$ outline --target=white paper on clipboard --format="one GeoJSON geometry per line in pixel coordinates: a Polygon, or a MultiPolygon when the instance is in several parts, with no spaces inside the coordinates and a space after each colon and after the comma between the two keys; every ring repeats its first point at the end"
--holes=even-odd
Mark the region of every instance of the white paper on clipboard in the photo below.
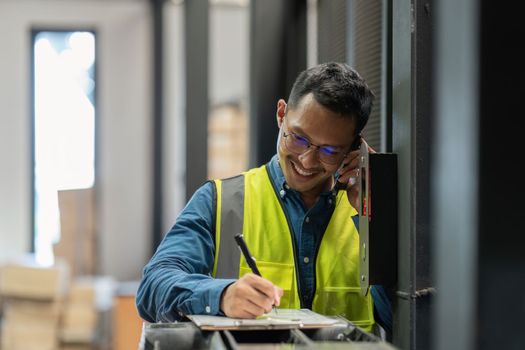
{"type": "Polygon", "coordinates": [[[252,330],[257,329],[278,329],[301,328],[318,328],[331,326],[339,322],[339,320],[327,317],[307,309],[278,309],[276,313],[274,309],[266,314],[256,319],[242,319],[220,316],[198,315],[186,315],[192,322],[202,330],[225,330],[248,329],[252,330]]]}

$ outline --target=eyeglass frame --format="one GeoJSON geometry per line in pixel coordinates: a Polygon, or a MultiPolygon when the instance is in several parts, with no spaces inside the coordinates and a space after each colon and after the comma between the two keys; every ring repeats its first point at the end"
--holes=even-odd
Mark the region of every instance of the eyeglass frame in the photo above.
{"type": "Polygon", "coordinates": [[[334,163],[325,162],[327,161],[322,160],[320,154],[320,150],[326,148],[326,147],[337,148],[336,146],[329,146],[317,145],[313,143],[307,138],[299,135],[290,130],[288,134],[284,131],[284,128],[281,128],[284,139],[284,144],[287,149],[291,152],[297,155],[301,155],[310,150],[312,146],[316,146],[317,155],[318,159],[323,163],[330,165],[335,165],[343,161],[343,159],[351,152],[351,148],[347,153],[340,152],[342,153],[341,159],[334,163]],[[287,144],[286,139],[289,136],[302,139],[308,143],[304,151],[299,153],[290,149],[290,148],[287,144]]]}

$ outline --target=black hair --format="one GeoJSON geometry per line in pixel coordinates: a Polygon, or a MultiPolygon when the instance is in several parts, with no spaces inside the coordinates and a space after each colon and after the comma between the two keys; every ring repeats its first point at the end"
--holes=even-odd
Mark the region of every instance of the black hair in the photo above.
{"type": "Polygon", "coordinates": [[[293,109],[297,107],[303,97],[311,93],[317,102],[332,111],[346,117],[356,117],[356,134],[360,133],[367,123],[372,107],[374,95],[364,80],[355,70],[345,63],[329,62],[315,66],[304,71],[299,74],[293,86],[287,103],[289,108],[293,109]]]}

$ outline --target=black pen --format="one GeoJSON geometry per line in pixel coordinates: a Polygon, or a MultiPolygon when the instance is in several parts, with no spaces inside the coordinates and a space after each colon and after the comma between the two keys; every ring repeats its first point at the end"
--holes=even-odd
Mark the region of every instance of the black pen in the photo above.
{"type": "MultiPolygon", "coordinates": [[[[246,261],[253,273],[261,277],[262,277],[259,270],[258,270],[255,259],[253,257],[250,253],[247,245],[243,238],[243,236],[241,233],[237,233],[234,237],[236,242],[238,245],[246,261]]],[[[274,304],[273,306],[274,312],[277,313],[277,311],[274,304]]]]}

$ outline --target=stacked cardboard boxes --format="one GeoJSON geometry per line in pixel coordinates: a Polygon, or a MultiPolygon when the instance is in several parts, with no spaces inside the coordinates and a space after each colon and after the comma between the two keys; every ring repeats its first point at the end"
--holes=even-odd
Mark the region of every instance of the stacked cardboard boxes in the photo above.
{"type": "Polygon", "coordinates": [[[60,328],[60,339],[62,344],[67,346],[82,345],[86,347],[94,342],[97,324],[97,312],[95,304],[95,286],[87,280],[77,280],[72,284],[71,289],[63,309],[62,318],[60,328]]]}
{"type": "Polygon", "coordinates": [[[212,179],[219,178],[224,178],[236,175],[247,169],[248,163],[248,136],[249,132],[248,125],[248,118],[245,112],[239,106],[232,104],[226,104],[215,106],[211,109],[208,127],[208,178],[212,179]]]}
{"type": "Polygon", "coordinates": [[[1,335],[2,349],[17,350],[54,350],[58,348],[59,339],[58,334],[62,302],[67,292],[69,275],[68,267],[65,263],[57,261],[54,266],[48,267],[40,266],[30,259],[9,263],[0,268],[0,294],[4,300],[3,307],[3,317],[1,335]]]}
{"type": "Polygon", "coordinates": [[[95,192],[94,188],[66,190],[58,191],[58,198],[61,230],[60,239],[53,247],[55,257],[65,260],[69,264],[73,281],[68,297],[64,304],[60,326],[59,335],[62,350],[69,349],[83,350],[95,348],[98,314],[95,304],[96,287],[93,277],[96,271],[96,225],[95,192]]]}

